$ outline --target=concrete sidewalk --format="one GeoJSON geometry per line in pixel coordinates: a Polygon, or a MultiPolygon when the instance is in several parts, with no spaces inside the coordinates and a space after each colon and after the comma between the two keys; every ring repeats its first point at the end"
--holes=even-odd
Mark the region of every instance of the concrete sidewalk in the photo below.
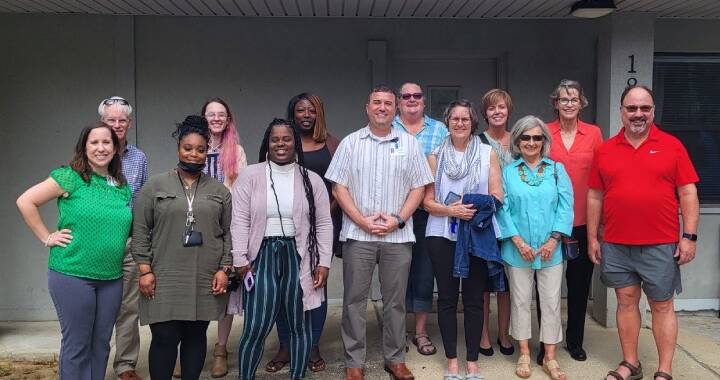
{"type": "MultiPolygon", "coordinates": [[[[716,312],[708,313],[681,313],[679,318],[681,327],[674,363],[674,379],[720,379],[720,322],[716,312]]],[[[57,322],[2,322],[0,326],[0,359],[48,360],[56,356],[59,348],[60,334],[57,322]]],[[[621,360],[621,356],[616,329],[606,329],[588,317],[584,344],[590,358],[585,362],[577,362],[571,359],[564,349],[558,350],[558,360],[570,379],[600,379],[621,360]]],[[[338,380],[344,378],[343,350],[339,329],[341,316],[341,305],[334,304],[329,307],[328,318],[321,343],[322,353],[328,364],[327,370],[320,373],[308,373],[307,379],[329,379],[338,380]]],[[[407,364],[419,380],[432,379],[442,379],[445,362],[436,317],[435,313],[430,317],[428,329],[439,352],[432,356],[421,356],[410,343],[407,364]]],[[[366,379],[388,379],[382,367],[381,334],[378,318],[382,304],[370,302],[368,306],[368,365],[366,371],[366,379]]],[[[515,379],[514,371],[517,354],[503,357],[495,347],[496,355],[489,358],[481,356],[480,363],[483,375],[488,379],[515,379]]],[[[640,343],[640,357],[645,373],[645,379],[650,379],[657,365],[657,356],[651,331],[645,327],[641,332],[640,343]]],[[[261,369],[277,349],[277,339],[274,331],[268,338],[264,357],[257,375],[258,380],[287,379],[287,368],[276,374],[267,374],[261,369]]],[[[233,350],[229,357],[231,372],[223,379],[237,379],[237,345],[242,328],[242,318],[236,318],[230,340],[230,346],[233,350]]],[[[141,354],[138,373],[148,380],[147,355],[150,339],[149,329],[143,326],[141,354]]],[[[208,334],[208,355],[202,379],[212,379],[209,375],[212,346],[215,342],[216,324],[212,322],[208,334]]],[[[463,325],[459,325],[459,357],[464,358],[463,325]]],[[[548,379],[540,367],[533,365],[533,379],[548,379]]],[[[491,315],[491,336],[496,337],[495,309],[491,315]]],[[[106,380],[116,379],[109,365],[106,380]]],[[[537,342],[531,347],[536,352],[537,342]]]]}

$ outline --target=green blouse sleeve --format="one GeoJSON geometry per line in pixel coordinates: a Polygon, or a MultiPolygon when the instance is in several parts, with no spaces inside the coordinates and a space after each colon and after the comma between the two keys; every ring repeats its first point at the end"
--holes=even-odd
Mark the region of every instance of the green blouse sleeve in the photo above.
{"type": "Polygon", "coordinates": [[[54,179],[64,191],[68,193],[68,195],[72,194],[74,191],[84,184],[84,182],[81,176],[71,168],[67,166],[64,166],[54,170],[50,173],[50,177],[54,179]]]}

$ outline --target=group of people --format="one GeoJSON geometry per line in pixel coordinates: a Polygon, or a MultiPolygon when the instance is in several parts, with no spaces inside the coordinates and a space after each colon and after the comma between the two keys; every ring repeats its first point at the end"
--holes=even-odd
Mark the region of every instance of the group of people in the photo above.
{"type": "Polygon", "coordinates": [[[599,127],[581,121],[578,114],[589,103],[578,81],[562,80],[549,96],[557,119],[547,124],[535,116],[524,116],[508,129],[513,102],[506,90],[492,89],[483,96],[478,110],[464,98],[448,104],[442,122],[426,116],[423,89],[416,83],[403,83],[398,92],[386,86],[373,87],[366,102],[367,126],[339,140],[328,133],[323,104],[315,94],[301,93],[290,100],[285,119],[272,119],[264,133],[257,164],[249,165],[229,105],[219,97],[206,101],[199,115],[189,115],[174,129],[178,155],[177,167],[148,179],[146,155],[125,138],[132,123],[132,106],[122,97],[105,98],[98,106],[100,122],[81,131],[72,160],[17,198],[18,208],[33,233],[49,250],[48,287],[61,324],[60,379],[104,380],[113,328],[116,336],[115,372],[121,380],[141,379],[135,370],[139,353],[138,323],[150,326],[152,337],[148,357],[151,379],[199,379],[206,357],[209,321],[218,321],[217,340],[212,351],[212,377],[227,375],[228,339],[234,315],[244,313],[244,325],[238,348],[239,379],[253,380],[263,355],[265,340],[275,325],[281,345],[264,370],[273,373],[289,364],[292,380],[326,368],[319,344],[327,313],[327,283],[332,255],[342,257],[344,290],[341,328],[347,380],[363,380],[366,361],[366,313],[373,272],[378,265],[382,306],[384,368],[394,379],[415,379],[406,362],[406,313],[415,313],[413,342],[419,354],[434,355],[437,350],[426,327],[437,283],[437,319],[447,364],[444,380],[482,380],[479,355],[494,355],[488,327],[490,293],[497,293],[498,350],[505,356],[519,351],[515,373],[520,378],[531,377],[532,300],[535,296],[540,344],[536,361],[552,380],[567,379],[556,358],[556,347],[564,340],[572,359],[585,361],[584,324],[593,266],[599,263],[604,284],[615,289],[618,299],[617,321],[624,361],[606,376],[611,380],[633,380],[643,376],[637,353],[640,288],[649,296],[659,360],[655,379],[670,379],[677,328],[672,299],[681,289],[679,266],[694,259],[698,222],[697,175],[682,143],[654,125],[654,97],[647,87],[631,86],[621,96],[620,114],[624,129],[604,143],[599,127]],[[466,359],[462,364],[457,357],[457,310],[460,293],[463,299],[466,359]],[[44,223],[38,208],[56,199],[60,215],[54,232],[44,223]],[[563,269],[567,283],[568,323],[563,335],[560,310],[563,269]],[[676,210],[681,209],[682,235],[676,210]],[[479,133],[482,118],[488,129],[479,133]]]}

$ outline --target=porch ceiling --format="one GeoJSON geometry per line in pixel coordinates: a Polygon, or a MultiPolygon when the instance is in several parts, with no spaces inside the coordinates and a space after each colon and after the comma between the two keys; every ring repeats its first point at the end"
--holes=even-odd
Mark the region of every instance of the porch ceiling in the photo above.
{"type": "MultiPolygon", "coordinates": [[[[92,14],[128,15],[215,16],[275,17],[338,17],[361,18],[414,18],[485,19],[498,18],[503,19],[526,18],[564,18],[569,17],[570,6],[577,0],[0,0],[0,13],[92,14]]],[[[616,0],[617,12],[651,12],[662,18],[687,18],[720,19],[720,0],[616,0]]]]}

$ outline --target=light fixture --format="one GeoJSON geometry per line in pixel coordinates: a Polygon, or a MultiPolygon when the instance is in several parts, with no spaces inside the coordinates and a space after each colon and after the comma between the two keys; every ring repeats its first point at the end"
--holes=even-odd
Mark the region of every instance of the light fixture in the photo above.
{"type": "Polygon", "coordinates": [[[576,17],[583,18],[596,18],[604,16],[614,11],[616,7],[613,0],[581,0],[574,3],[571,7],[571,14],[576,17]]]}

